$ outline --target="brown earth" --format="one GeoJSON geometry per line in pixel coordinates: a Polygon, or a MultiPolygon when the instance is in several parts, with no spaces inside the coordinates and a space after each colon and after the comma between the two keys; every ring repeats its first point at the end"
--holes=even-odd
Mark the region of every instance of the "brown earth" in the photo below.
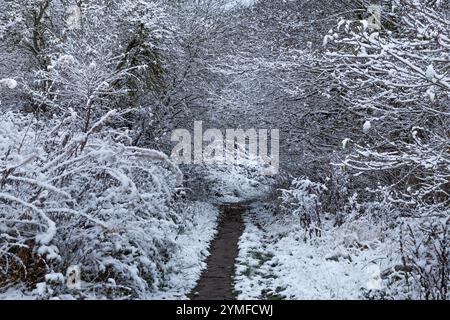
{"type": "Polygon", "coordinates": [[[197,285],[190,294],[191,300],[234,300],[232,277],[234,273],[235,260],[238,254],[238,241],[244,229],[244,223],[242,217],[242,213],[248,208],[244,205],[235,205],[223,205],[219,223],[218,232],[217,236],[213,241],[210,248],[210,255],[207,262],[207,268],[203,273],[197,285]]]}

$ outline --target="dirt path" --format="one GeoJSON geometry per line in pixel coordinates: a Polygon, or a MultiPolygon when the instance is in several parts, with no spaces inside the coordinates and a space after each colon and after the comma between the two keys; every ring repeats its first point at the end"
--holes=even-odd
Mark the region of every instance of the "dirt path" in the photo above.
{"type": "Polygon", "coordinates": [[[207,262],[207,269],[202,275],[196,287],[191,293],[190,298],[194,300],[231,300],[235,299],[233,292],[232,278],[234,271],[235,260],[238,254],[238,241],[244,229],[244,225],[242,217],[242,213],[247,209],[245,205],[223,205],[222,212],[219,223],[218,234],[211,244],[210,252],[210,256],[207,262]]]}

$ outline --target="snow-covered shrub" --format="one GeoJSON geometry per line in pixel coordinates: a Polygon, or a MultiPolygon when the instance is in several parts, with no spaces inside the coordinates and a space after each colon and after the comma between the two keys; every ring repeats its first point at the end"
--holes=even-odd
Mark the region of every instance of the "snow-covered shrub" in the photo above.
{"type": "Polygon", "coordinates": [[[102,128],[115,112],[111,111],[100,120],[92,125],[86,133],[72,130],[77,119],[75,112],[60,121],[53,120],[54,127],[43,126],[38,122],[14,113],[4,114],[0,128],[0,222],[0,287],[26,282],[31,287],[37,286],[36,294],[53,295],[69,291],[63,283],[67,268],[77,265],[81,268],[82,289],[79,294],[93,294],[138,296],[144,292],[154,290],[164,283],[167,270],[165,265],[174,250],[174,240],[178,232],[175,221],[177,214],[172,205],[172,193],[183,177],[177,167],[169,161],[167,156],[157,151],[128,146],[120,142],[124,138],[102,128]]]}
{"type": "Polygon", "coordinates": [[[310,229],[310,233],[315,232],[316,236],[320,234],[321,220],[321,213],[322,207],[321,198],[326,188],[323,184],[312,181],[305,177],[293,179],[290,189],[281,189],[282,207],[289,213],[297,217],[301,226],[307,229],[310,229]]]}
{"type": "Polygon", "coordinates": [[[401,234],[401,247],[402,259],[404,267],[406,282],[413,294],[417,295],[417,298],[429,300],[446,300],[450,298],[449,288],[450,280],[450,236],[449,231],[450,219],[444,219],[428,218],[418,222],[416,221],[405,224],[401,234]]]}
{"type": "Polygon", "coordinates": [[[230,160],[224,145],[221,142],[217,148],[223,148],[224,155],[227,154],[227,162],[222,156],[217,154],[212,156],[204,155],[204,165],[189,166],[186,170],[187,175],[197,177],[186,184],[195,193],[200,193],[211,201],[220,203],[229,202],[240,202],[260,200],[267,198],[273,190],[273,186],[277,179],[275,174],[276,170],[268,160],[260,156],[249,155],[249,153],[245,146],[235,145],[237,147],[232,151],[235,157],[235,161],[230,160]]]}
{"type": "Polygon", "coordinates": [[[347,154],[341,162],[358,183],[360,198],[368,203],[357,203],[357,211],[371,215],[394,230],[399,230],[399,224],[406,219],[408,226],[402,232],[401,248],[404,265],[394,267],[391,286],[397,286],[399,281],[405,281],[393,295],[397,297],[399,292],[406,297],[433,299],[446,299],[448,294],[448,220],[450,163],[448,110],[450,103],[450,79],[448,74],[450,51],[450,9],[448,1],[405,0],[382,0],[381,28],[375,28],[365,20],[351,20],[343,19],[326,35],[324,43],[328,50],[326,56],[331,67],[331,74],[338,93],[335,98],[343,110],[351,112],[355,125],[350,137],[342,143],[347,154]]]}
{"type": "Polygon", "coordinates": [[[390,189],[392,200],[407,209],[431,205],[430,212],[437,209],[436,205],[449,203],[448,190],[449,164],[449,120],[448,115],[450,84],[448,73],[450,50],[450,13],[448,1],[404,0],[406,1],[390,0],[383,2],[382,30],[372,29],[367,20],[343,20],[326,36],[329,62],[332,67],[335,84],[339,89],[339,102],[352,113],[360,135],[354,136],[344,163],[349,170],[366,176],[372,185],[384,192],[386,187],[390,189]]]}
{"type": "Polygon", "coordinates": [[[46,110],[56,114],[63,114],[70,108],[74,110],[79,118],[79,128],[85,131],[114,105],[119,105],[119,101],[123,100],[130,89],[125,86],[117,87],[118,83],[132,76],[130,72],[141,67],[122,69],[115,68],[120,61],[110,55],[114,54],[110,51],[102,52],[97,52],[102,49],[96,48],[86,41],[83,46],[77,46],[66,44],[63,48],[66,53],[62,54],[56,54],[51,57],[52,61],[46,70],[40,70],[37,74],[32,87],[26,87],[27,92],[31,97],[36,108],[46,110]]]}
{"type": "Polygon", "coordinates": [[[206,174],[205,181],[208,188],[208,193],[219,201],[224,202],[236,202],[256,200],[262,199],[270,193],[273,177],[262,175],[259,169],[246,166],[232,165],[216,165],[208,168],[208,172],[206,174]]]}
{"type": "Polygon", "coordinates": [[[348,212],[354,210],[352,198],[357,196],[357,194],[350,196],[351,189],[349,173],[341,166],[332,165],[329,172],[330,176],[326,178],[325,184],[326,190],[323,195],[322,200],[323,211],[335,214],[335,225],[341,225],[344,221],[344,215],[348,212]]]}

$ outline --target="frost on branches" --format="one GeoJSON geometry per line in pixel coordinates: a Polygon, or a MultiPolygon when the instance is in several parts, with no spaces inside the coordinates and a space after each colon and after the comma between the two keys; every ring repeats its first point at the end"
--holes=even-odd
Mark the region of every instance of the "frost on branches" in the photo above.
{"type": "Polygon", "coordinates": [[[357,175],[373,181],[372,186],[366,187],[368,195],[383,194],[386,199],[400,209],[403,222],[408,226],[403,239],[405,269],[411,272],[410,285],[419,287],[427,299],[445,299],[447,295],[449,262],[445,244],[448,238],[450,194],[450,116],[450,76],[448,72],[450,64],[450,10],[448,1],[394,0],[383,2],[382,18],[383,28],[379,30],[371,30],[366,20],[359,21],[343,20],[325,37],[328,61],[334,66],[333,78],[339,90],[341,106],[352,112],[364,125],[364,135],[352,145],[341,165],[357,175]]]}
{"type": "Polygon", "coordinates": [[[135,297],[163,285],[166,272],[165,265],[175,250],[176,225],[177,213],[172,207],[174,188],[181,183],[182,176],[178,168],[168,160],[167,156],[157,151],[126,146],[113,134],[101,129],[115,114],[111,111],[89,129],[87,133],[68,131],[77,115],[71,114],[50,129],[31,118],[9,113],[2,117],[0,140],[1,157],[0,224],[0,282],[3,288],[22,282],[31,287],[37,286],[40,296],[49,296],[67,293],[64,277],[67,267],[79,264],[84,281],[79,295],[99,294],[135,297]]]}
{"type": "Polygon", "coordinates": [[[320,211],[321,213],[321,197],[327,189],[324,185],[310,181],[310,180],[304,177],[294,179],[291,185],[291,188],[286,190],[282,190],[282,202],[284,209],[292,213],[296,217],[297,217],[301,226],[307,229],[309,229],[310,233],[320,234],[321,220],[320,211]]]}
{"type": "Polygon", "coordinates": [[[0,79],[0,86],[2,86],[11,89],[15,89],[17,86],[18,85],[16,80],[12,79],[0,79]]]}

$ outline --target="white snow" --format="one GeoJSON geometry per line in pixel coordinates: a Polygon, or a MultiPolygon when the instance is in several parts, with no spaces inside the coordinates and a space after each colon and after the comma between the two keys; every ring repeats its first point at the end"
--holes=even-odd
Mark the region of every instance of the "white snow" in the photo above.
{"type": "Polygon", "coordinates": [[[55,64],[58,66],[59,66],[64,69],[74,64],[75,62],[75,60],[73,56],[71,55],[61,55],[63,56],[59,57],[55,64]]]}
{"type": "Polygon", "coordinates": [[[49,273],[51,274],[46,274],[45,277],[46,282],[58,282],[63,283],[65,278],[63,274],[59,273],[49,273]]]}
{"type": "Polygon", "coordinates": [[[433,102],[436,100],[436,92],[434,88],[435,87],[430,87],[426,92],[426,94],[432,103],[433,102]]]}
{"type": "Polygon", "coordinates": [[[235,203],[264,198],[270,193],[271,187],[274,181],[273,177],[264,174],[267,169],[261,166],[259,162],[255,162],[248,165],[215,165],[207,166],[205,171],[202,173],[204,182],[209,187],[206,191],[210,202],[217,203],[235,203]]]}
{"type": "Polygon", "coordinates": [[[363,126],[363,131],[365,134],[369,133],[370,129],[371,131],[372,125],[370,121],[366,121],[363,126]]]}
{"type": "Polygon", "coordinates": [[[206,260],[209,255],[209,245],[216,233],[217,220],[218,214],[218,208],[210,204],[202,202],[191,202],[186,205],[184,215],[188,228],[177,237],[176,242],[179,247],[177,251],[168,264],[168,266],[172,271],[169,276],[168,283],[161,291],[149,294],[145,299],[186,299],[186,295],[195,287],[197,281],[200,277],[202,272],[206,267],[206,260]]]}
{"type": "Polygon", "coordinates": [[[347,138],[345,138],[342,142],[342,147],[343,149],[347,149],[351,141],[351,139],[347,138]]]}
{"type": "Polygon", "coordinates": [[[14,89],[16,88],[18,84],[16,80],[7,78],[5,79],[0,79],[0,86],[4,86],[10,89],[14,89]]]}
{"type": "Polygon", "coordinates": [[[337,229],[330,226],[324,226],[322,237],[310,238],[306,232],[300,229],[294,219],[282,221],[276,219],[261,206],[255,206],[247,217],[245,231],[239,242],[240,253],[237,262],[235,282],[235,290],[239,292],[239,299],[260,299],[264,298],[281,299],[364,299],[364,293],[373,290],[382,289],[381,272],[391,266],[397,257],[396,244],[391,242],[381,240],[386,236],[379,227],[368,224],[368,221],[358,221],[337,229]]]}
{"type": "Polygon", "coordinates": [[[34,296],[24,288],[10,288],[3,292],[0,292],[0,300],[34,300],[37,298],[34,296]]]}
{"type": "MultiPolygon", "coordinates": [[[[166,284],[157,291],[149,291],[139,299],[160,299],[164,300],[171,299],[187,299],[187,295],[195,286],[202,272],[206,267],[206,260],[209,255],[209,245],[216,233],[218,210],[216,206],[203,202],[189,202],[185,204],[184,218],[185,230],[181,230],[179,235],[176,237],[175,244],[178,249],[171,257],[166,267],[170,270],[166,284]]],[[[15,300],[32,300],[46,295],[50,289],[48,283],[54,282],[63,283],[65,279],[64,275],[60,273],[50,273],[45,276],[46,282],[38,283],[32,292],[24,288],[11,288],[0,294],[0,300],[12,299],[15,300]]],[[[74,299],[73,295],[63,294],[51,298],[61,300],[74,299]]],[[[112,287],[116,287],[116,281],[110,277],[107,281],[112,287]]],[[[100,299],[102,296],[87,294],[87,298],[92,299],[100,299]]],[[[84,288],[90,285],[87,283],[83,283],[84,288]]]]}
{"type": "Polygon", "coordinates": [[[433,65],[431,63],[427,68],[425,74],[428,80],[431,81],[435,80],[435,79],[437,76],[436,72],[433,65]]]}
{"type": "MultiPolygon", "coordinates": [[[[108,291],[118,291],[122,288],[128,288],[122,293],[117,293],[117,297],[131,291],[134,296],[152,298],[153,294],[161,296],[185,295],[195,284],[208,254],[208,245],[214,234],[217,209],[214,205],[174,198],[177,186],[182,180],[182,174],[164,153],[154,150],[125,146],[108,139],[99,132],[106,117],[101,118],[88,133],[90,137],[81,155],[67,157],[64,149],[54,149],[45,143],[50,130],[56,142],[65,134],[66,126],[57,126],[52,122],[46,131],[39,133],[39,139],[35,138],[36,130],[27,130],[33,123],[33,116],[25,116],[12,112],[5,112],[0,122],[0,152],[9,153],[0,164],[2,168],[17,168],[8,178],[15,183],[15,188],[7,187],[0,192],[0,209],[2,218],[20,222],[19,226],[28,229],[25,238],[18,231],[18,225],[12,228],[0,223],[0,237],[8,242],[26,246],[26,239],[34,238],[36,246],[34,250],[54,267],[48,270],[46,280],[60,283],[57,291],[49,285],[39,284],[32,293],[26,292],[22,294],[51,299],[67,293],[60,277],[66,270],[65,263],[77,263],[80,267],[82,280],[92,278],[93,282],[86,282],[80,291],[82,296],[94,298],[105,298],[108,291]],[[93,276],[107,271],[111,281],[98,283],[93,276]],[[109,182],[102,182],[98,175],[89,179],[92,169],[104,172],[103,176],[109,182]],[[91,189],[80,198],[73,197],[86,187],[91,189]],[[54,181],[62,177],[66,179],[63,185],[54,181]],[[30,200],[35,194],[35,189],[42,189],[37,197],[30,200]],[[22,147],[9,151],[12,146],[19,146],[23,140],[22,147]],[[64,175],[59,169],[68,168],[64,175]],[[24,209],[28,213],[23,216],[24,209]]],[[[86,134],[74,134],[73,139],[66,144],[67,149],[86,140],[86,134]]],[[[8,246],[1,246],[0,256],[4,257],[8,246]]]]}
{"type": "MultiPolygon", "coordinates": [[[[448,299],[449,154],[448,117],[450,93],[448,17],[443,0],[403,0],[395,0],[389,11],[403,31],[379,30],[379,7],[368,6],[369,20],[336,20],[344,7],[330,1],[317,4],[310,0],[308,11],[295,1],[224,0],[220,1],[182,1],[176,7],[161,1],[119,0],[113,10],[103,5],[39,7],[39,1],[13,1],[1,6],[0,38],[10,45],[0,52],[0,94],[2,109],[0,125],[0,299],[186,299],[205,268],[210,245],[217,228],[218,204],[260,201],[245,214],[245,229],[240,239],[234,286],[240,299],[387,299],[394,298],[448,299]],[[224,166],[219,139],[202,153],[204,162],[180,168],[167,155],[170,131],[197,118],[216,127],[250,128],[258,124],[276,133],[283,133],[283,158],[253,157],[251,150],[270,151],[261,135],[256,146],[248,130],[249,147],[230,141],[224,145],[238,146],[236,162],[224,166]],[[17,35],[36,32],[26,18],[34,9],[55,17],[60,23],[44,22],[45,61],[29,59],[31,48],[16,41],[17,35]],[[98,27],[76,32],[81,26],[81,8],[86,24],[98,23],[98,27]],[[316,50],[313,39],[322,38],[327,50],[316,50]],[[130,44],[130,33],[143,35],[130,44]],[[336,95],[344,103],[330,103],[336,95]],[[332,19],[322,20],[322,9],[332,19]],[[288,180],[295,179],[286,190],[288,180]]],[[[270,152],[278,155],[278,144],[271,144],[270,152]]],[[[235,158],[228,151],[226,161],[235,158]]]]}

